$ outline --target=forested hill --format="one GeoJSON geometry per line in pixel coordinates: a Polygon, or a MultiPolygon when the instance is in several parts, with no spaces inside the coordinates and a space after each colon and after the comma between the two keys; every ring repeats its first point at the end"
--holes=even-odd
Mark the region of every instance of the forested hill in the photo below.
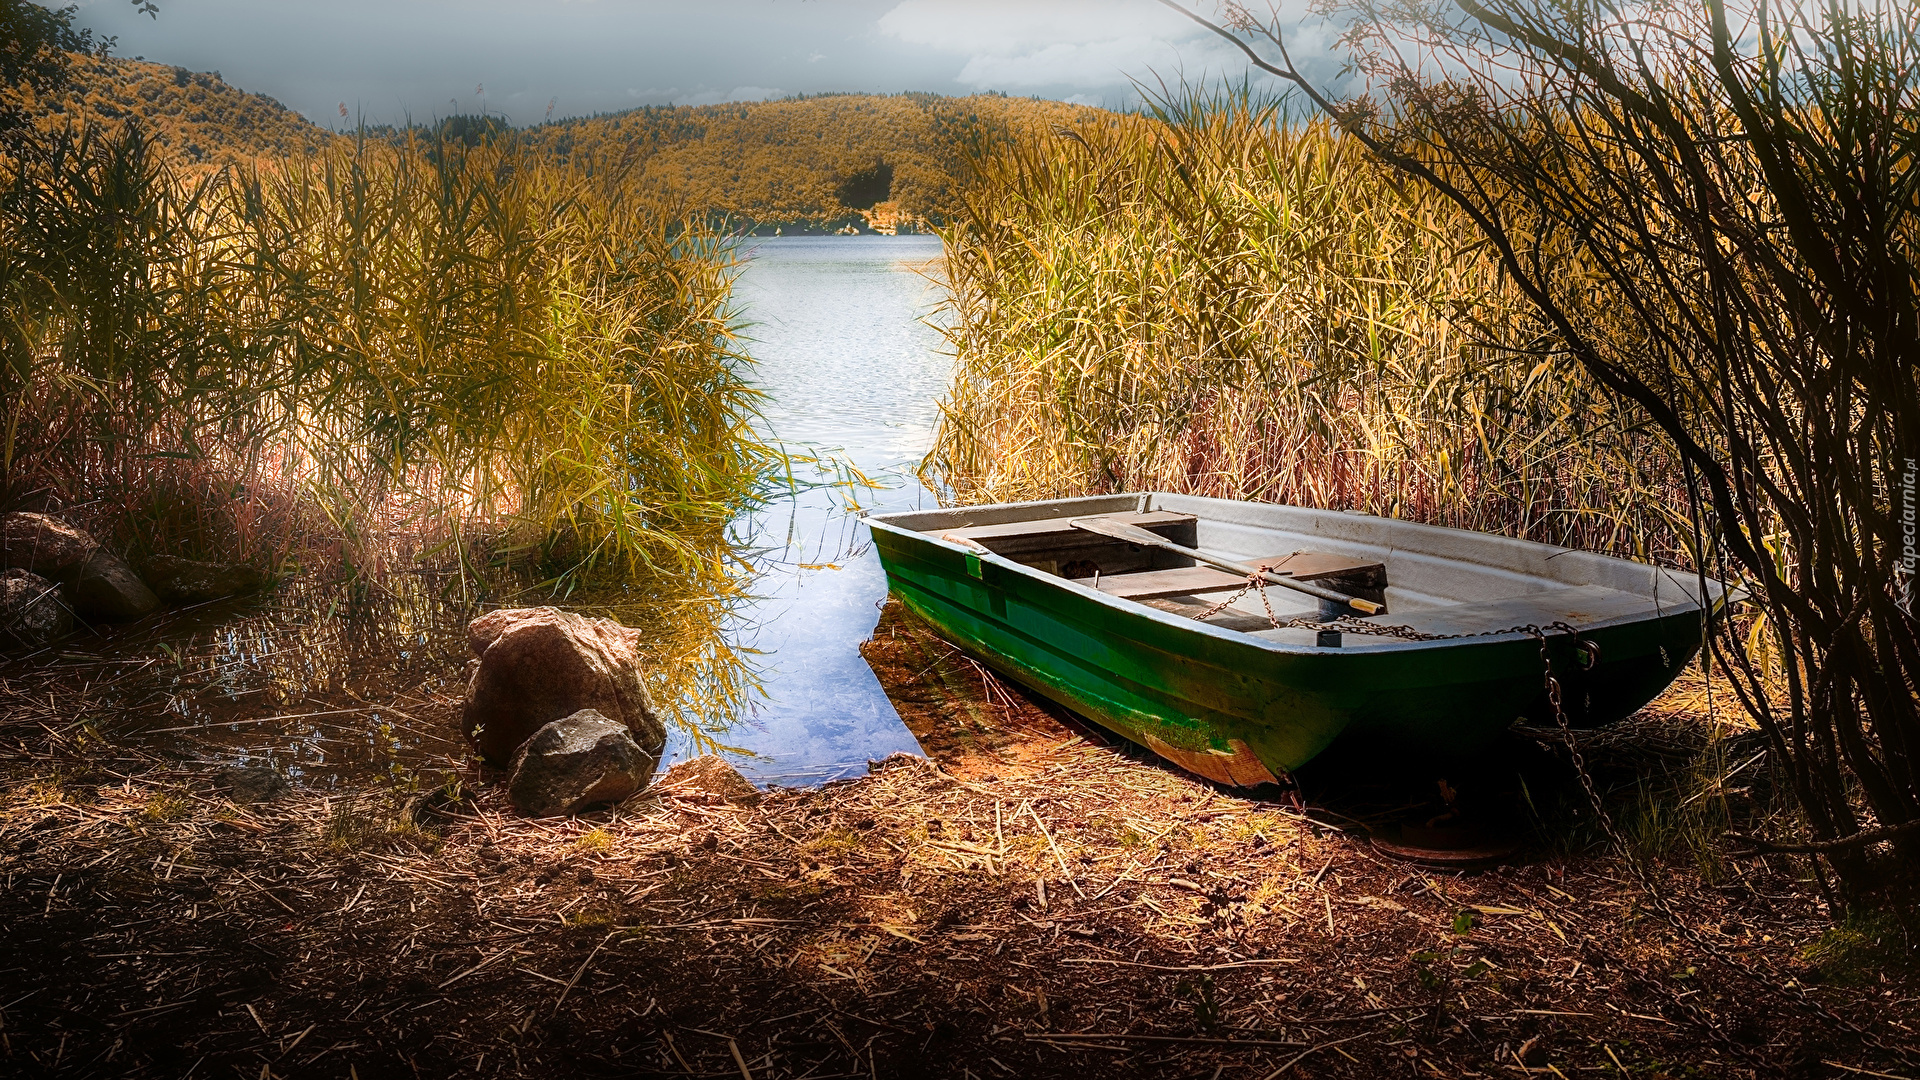
{"type": "Polygon", "coordinates": [[[72,84],[69,92],[36,105],[41,128],[56,127],[69,122],[119,123],[131,117],[142,122],[158,144],[181,162],[196,165],[274,161],[312,152],[338,137],[263,94],[250,93],[226,83],[219,75],[135,60],[77,55],[72,60],[72,84]]]}
{"type": "Polygon", "coordinates": [[[911,228],[949,216],[967,151],[1023,130],[1070,123],[1100,110],[1050,101],[990,94],[953,98],[909,92],[895,95],[826,95],[767,102],[694,107],[645,107],[619,113],[554,122],[529,129],[523,134],[559,158],[579,157],[643,170],[650,185],[691,208],[715,212],[764,229],[911,228]]]}
{"type": "MultiPolygon", "coordinates": [[[[1098,115],[1101,110],[1044,100],[989,94],[953,98],[919,92],[891,95],[832,94],[767,102],[701,106],[653,106],[513,130],[498,116],[456,116],[439,122],[445,132],[467,138],[511,136],[559,159],[634,170],[642,184],[689,213],[707,213],[758,230],[913,230],[949,217],[967,154],[997,140],[1098,115]]],[[[245,92],[213,74],[133,60],[75,55],[71,90],[57,99],[34,104],[44,128],[82,120],[115,124],[136,118],[177,161],[192,165],[271,162],[314,151],[345,136],[315,125],[268,96],[245,92]]],[[[402,133],[383,127],[366,133],[379,138],[397,138],[402,133]]]]}

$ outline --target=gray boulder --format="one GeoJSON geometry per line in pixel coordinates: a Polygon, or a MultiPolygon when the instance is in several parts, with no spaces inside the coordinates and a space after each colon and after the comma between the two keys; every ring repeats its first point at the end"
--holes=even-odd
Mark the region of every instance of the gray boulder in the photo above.
{"type": "Polygon", "coordinates": [[[0,572],[0,648],[35,648],[72,631],[73,617],[57,585],[52,581],[24,569],[13,568],[0,572]]]}
{"type": "Polygon", "coordinates": [[[663,740],[648,749],[636,742],[627,726],[588,708],[542,726],[515,753],[507,792],[516,808],[533,817],[573,815],[593,807],[618,802],[644,789],[656,769],[663,740]]]}
{"type": "Polygon", "coordinates": [[[638,744],[658,751],[665,738],[664,726],[653,710],[642,681],[639,632],[612,621],[543,608],[496,610],[469,623],[469,645],[479,662],[471,677],[462,722],[463,734],[484,760],[497,765],[510,762],[518,748],[543,726],[583,710],[591,709],[629,728],[638,744]]]}
{"type": "Polygon", "coordinates": [[[255,592],[264,584],[265,576],[262,571],[246,565],[203,562],[159,554],[147,559],[144,565],[146,581],[162,600],[175,604],[203,602],[255,592]]]}
{"type": "Polygon", "coordinates": [[[105,550],[96,550],[82,562],[67,583],[68,594],[76,612],[83,619],[100,622],[121,622],[137,620],[159,609],[161,602],[125,561],[105,550]]]}
{"type": "Polygon", "coordinates": [[[0,568],[17,568],[29,570],[46,578],[60,581],[68,578],[101,546],[89,534],[56,518],[41,513],[15,512],[0,515],[0,568]]]}
{"type": "Polygon", "coordinates": [[[234,802],[240,804],[260,803],[290,794],[293,788],[286,778],[273,768],[265,766],[239,766],[221,769],[213,775],[213,784],[234,802]]]}

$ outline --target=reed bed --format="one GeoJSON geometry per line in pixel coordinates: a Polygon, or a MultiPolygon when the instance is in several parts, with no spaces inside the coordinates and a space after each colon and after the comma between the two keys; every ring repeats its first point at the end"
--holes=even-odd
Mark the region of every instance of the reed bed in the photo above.
{"type": "Polygon", "coordinates": [[[754,500],[778,457],[752,430],[756,396],[746,383],[728,301],[733,270],[727,244],[636,194],[619,171],[551,165],[503,138],[472,147],[455,140],[362,141],[268,170],[183,173],[157,155],[137,126],[70,132],[9,163],[0,180],[0,238],[9,252],[4,292],[5,422],[0,449],[4,501],[75,509],[134,549],[183,550],[228,558],[307,559],[329,545],[348,562],[381,562],[396,536],[465,553],[477,532],[495,550],[533,556],[556,574],[664,572],[720,593],[738,573],[727,557],[725,524],[754,500]]]}
{"type": "Polygon", "coordinates": [[[421,581],[466,606],[436,616],[456,630],[483,602],[566,603],[644,627],[659,646],[664,695],[698,740],[735,713],[752,679],[722,632],[725,613],[744,596],[752,570],[735,552],[729,524],[757,502],[783,460],[755,428],[758,394],[748,384],[729,299],[735,267],[727,240],[660,207],[620,170],[549,163],[505,137],[478,143],[420,137],[347,144],[267,170],[179,170],[132,125],[54,135],[0,166],[0,402],[0,509],[46,509],[71,517],[139,559],[153,552],[248,562],[349,585],[338,600],[422,613],[421,581]],[[405,573],[443,568],[455,574],[408,578],[405,573]]]}
{"type": "Polygon", "coordinates": [[[946,231],[951,338],[958,364],[937,442],[923,472],[951,501],[982,502],[1143,488],[1362,511],[1667,561],[1688,561],[1679,465],[1639,417],[1602,396],[1575,364],[1544,344],[1549,338],[1523,299],[1506,285],[1464,218],[1440,199],[1402,182],[1325,123],[1292,123],[1277,106],[1230,95],[1166,102],[1153,114],[1077,126],[1010,146],[982,163],[960,218],[946,231]]]}

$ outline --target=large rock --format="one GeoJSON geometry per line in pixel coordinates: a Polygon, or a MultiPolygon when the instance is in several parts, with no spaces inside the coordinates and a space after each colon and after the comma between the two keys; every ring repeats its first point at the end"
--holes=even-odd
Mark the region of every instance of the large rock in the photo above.
{"type": "Polygon", "coordinates": [[[68,594],[76,612],[82,619],[99,622],[121,622],[138,620],[161,607],[161,602],[125,561],[105,550],[99,550],[86,557],[67,583],[68,594]]]}
{"type": "Polygon", "coordinates": [[[126,562],[100,546],[88,533],[46,514],[22,512],[0,515],[0,566],[26,569],[62,584],[72,612],[84,620],[103,622],[134,621],[160,608],[160,601],[126,562]]]}
{"type": "Polygon", "coordinates": [[[629,728],[639,746],[657,756],[665,741],[665,727],[655,713],[643,687],[639,632],[615,622],[544,608],[495,610],[469,624],[469,645],[480,661],[470,680],[462,727],[469,743],[486,760],[497,765],[510,761],[519,747],[546,724],[589,708],[629,728]]]}
{"type": "Polygon", "coordinates": [[[0,572],[0,649],[17,648],[35,648],[72,631],[72,616],[57,585],[46,578],[23,569],[13,568],[0,572]]]}
{"type": "Polygon", "coordinates": [[[63,580],[68,578],[101,546],[89,534],[56,518],[40,513],[17,512],[0,515],[0,567],[27,569],[48,579],[63,580]]]}
{"type": "Polygon", "coordinates": [[[265,576],[262,571],[246,565],[203,562],[161,555],[148,558],[144,565],[146,581],[162,600],[175,604],[203,602],[255,592],[264,584],[265,576]]]}
{"type": "Polygon", "coordinates": [[[514,754],[508,790],[512,803],[525,814],[538,817],[572,815],[597,806],[616,803],[644,789],[657,766],[659,751],[642,749],[626,725],[591,709],[584,709],[540,727],[514,754]]]}

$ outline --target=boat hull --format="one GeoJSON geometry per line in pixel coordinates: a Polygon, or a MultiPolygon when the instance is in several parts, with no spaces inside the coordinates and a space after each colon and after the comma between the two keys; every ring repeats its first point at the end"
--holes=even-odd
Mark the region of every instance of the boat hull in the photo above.
{"type": "MultiPolygon", "coordinates": [[[[1107,597],[993,555],[975,552],[878,518],[873,536],[894,596],[956,646],[1049,699],[1203,776],[1236,786],[1266,782],[1300,767],[1338,740],[1395,755],[1454,758],[1479,751],[1518,719],[1552,725],[1539,639],[1514,634],[1421,643],[1415,647],[1291,649],[1107,597]]],[[[1629,715],[1661,692],[1700,646],[1698,608],[1548,638],[1545,650],[1563,687],[1568,720],[1580,727],[1608,723],[1629,715]],[[1582,640],[1598,645],[1599,660],[1583,671],[1575,657],[1582,640]]]]}

